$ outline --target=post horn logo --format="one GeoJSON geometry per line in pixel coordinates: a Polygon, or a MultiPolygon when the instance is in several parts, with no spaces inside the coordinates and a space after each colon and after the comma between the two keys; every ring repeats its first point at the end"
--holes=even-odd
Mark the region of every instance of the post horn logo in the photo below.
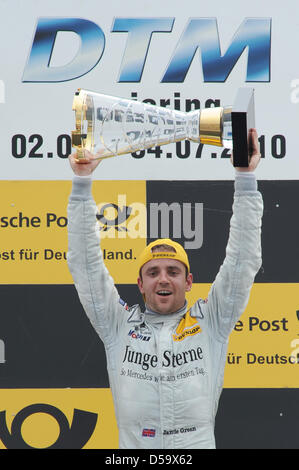
{"type": "Polygon", "coordinates": [[[125,226],[122,226],[127,220],[130,216],[132,211],[132,207],[125,206],[121,207],[115,204],[111,203],[106,203],[108,204],[103,205],[97,215],[97,220],[101,223],[100,230],[106,231],[113,227],[118,231],[129,231],[125,226]],[[108,218],[106,212],[108,212],[110,208],[114,209],[114,215],[110,218],[108,218]]]}
{"type": "Polygon", "coordinates": [[[24,408],[15,416],[11,425],[11,432],[9,432],[6,422],[6,411],[0,411],[0,438],[7,449],[32,449],[34,448],[24,441],[21,431],[22,425],[28,417],[36,413],[46,413],[56,419],[60,429],[59,435],[56,441],[46,449],[81,449],[88,442],[94,431],[97,422],[98,414],[75,409],[71,426],[66,417],[62,411],[52,405],[44,404],[33,404],[24,408]]]}

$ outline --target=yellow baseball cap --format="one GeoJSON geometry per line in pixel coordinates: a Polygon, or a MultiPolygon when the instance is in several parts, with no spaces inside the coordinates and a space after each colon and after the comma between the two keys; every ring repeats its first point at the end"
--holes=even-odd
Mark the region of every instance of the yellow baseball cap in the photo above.
{"type": "Polygon", "coordinates": [[[188,273],[190,272],[190,267],[188,257],[186,252],[182,246],[178,243],[170,239],[165,238],[163,239],[158,239],[152,242],[148,245],[146,247],[141,254],[139,258],[139,272],[145,263],[151,260],[156,259],[163,259],[168,258],[177,260],[181,262],[187,267],[188,273]],[[163,245],[163,244],[171,246],[175,251],[160,251],[162,252],[157,251],[153,252],[153,248],[158,245],[163,245]]]}

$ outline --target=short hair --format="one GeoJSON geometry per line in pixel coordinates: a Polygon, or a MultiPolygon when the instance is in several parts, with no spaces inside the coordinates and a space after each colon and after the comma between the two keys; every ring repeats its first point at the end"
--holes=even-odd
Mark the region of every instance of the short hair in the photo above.
{"type": "MultiPolygon", "coordinates": [[[[176,254],[176,251],[174,247],[170,245],[166,244],[157,244],[159,245],[155,245],[151,248],[151,252],[175,252],[176,254]]],[[[187,266],[185,266],[186,272],[186,279],[187,277],[189,272],[187,266]]],[[[141,273],[143,265],[140,269],[139,275],[142,280],[142,273],[141,273]]]]}
{"type": "Polygon", "coordinates": [[[155,245],[151,250],[151,252],[176,252],[175,248],[172,246],[165,244],[158,244],[160,245],[155,245]]]}

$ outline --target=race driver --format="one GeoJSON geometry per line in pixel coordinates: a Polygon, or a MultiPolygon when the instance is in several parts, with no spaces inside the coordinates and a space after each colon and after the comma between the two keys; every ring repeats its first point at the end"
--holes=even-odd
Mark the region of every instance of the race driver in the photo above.
{"type": "Polygon", "coordinates": [[[68,263],[81,302],[93,326],[104,344],[107,358],[107,366],[119,433],[119,449],[215,449],[214,424],[220,394],[222,389],[228,339],[235,324],[246,307],[255,276],[261,265],[261,220],[263,208],[262,197],[258,190],[254,171],[260,160],[256,130],[251,130],[253,152],[248,169],[236,169],[233,210],[225,259],[205,301],[200,299],[189,309],[184,296],[192,287],[192,276],[186,252],[180,244],[168,239],[158,240],[150,244],[140,256],[138,286],[145,300],[145,312],[137,305],[129,309],[125,307],[105,266],[99,244],[99,233],[96,220],[97,208],[91,193],[92,179],[91,175],[100,161],[92,161],[87,154],[84,163],[79,163],[74,153],[68,158],[75,174],[68,209],[68,222],[69,240],[68,263]]]}

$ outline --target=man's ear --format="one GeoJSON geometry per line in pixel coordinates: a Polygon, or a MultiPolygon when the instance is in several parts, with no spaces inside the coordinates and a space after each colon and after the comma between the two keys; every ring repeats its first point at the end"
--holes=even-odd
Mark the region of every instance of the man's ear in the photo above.
{"type": "Polygon", "coordinates": [[[143,283],[142,279],[139,277],[138,276],[137,283],[138,287],[140,292],[142,293],[140,294],[144,294],[143,283]]]}
{"type": "Polygon", "coordinates": [[[191,290],[193,281],[193,277],[192,273],[190,273],[187,275],[186,282],[186,292],[189,292],[191,290]]]}

